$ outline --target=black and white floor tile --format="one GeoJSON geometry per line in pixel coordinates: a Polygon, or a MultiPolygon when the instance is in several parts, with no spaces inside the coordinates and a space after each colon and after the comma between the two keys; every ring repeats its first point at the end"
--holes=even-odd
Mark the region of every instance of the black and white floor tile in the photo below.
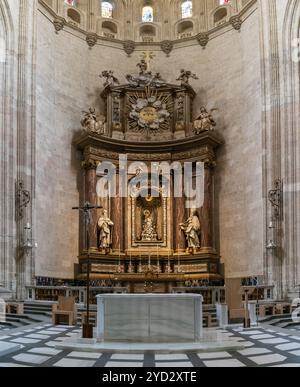
{"type": "Polygon", "coordinates": [[[63,351],[55,348],[56,343],[81,332],[79,328],[60,326],[55,327],[49,324],[44,324],[15,332],[11,331],[0,332],[0,341],[21,344],[21,349],[16,353],[0,358],[0,367],[134,367],[157,367],[161,368],[180,367],[300,367],[300,329],[290,330],[278,330],[261,327],[244,331],[239,328],[222,331],[225,336],[238,338],[244,345],[245,349],[237,351],[231,351],[200,353],[166,354],[125,354],[91,353],[75,351],[63,351]]]}

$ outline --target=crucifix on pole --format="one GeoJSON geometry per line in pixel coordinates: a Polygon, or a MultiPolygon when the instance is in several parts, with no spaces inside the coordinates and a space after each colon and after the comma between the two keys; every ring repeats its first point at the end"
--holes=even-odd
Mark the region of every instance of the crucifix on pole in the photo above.
{"type": "Polygon", "coordinates": [[[78,210],[79,212],[83,212],[84,216],[85,228],[86,238],[87,260],[87,285],[86,289],[87,307],[87,314],[86,321],[83,322],[83,333],[82,337],[88,339],[93,338],[93,326],[90,322],[90,233],[89,226],[91,223],[91,211],[104,208],[101,206],[93,206],[87,201],[83,207],[73,207],[72,210],[78,210]]]}

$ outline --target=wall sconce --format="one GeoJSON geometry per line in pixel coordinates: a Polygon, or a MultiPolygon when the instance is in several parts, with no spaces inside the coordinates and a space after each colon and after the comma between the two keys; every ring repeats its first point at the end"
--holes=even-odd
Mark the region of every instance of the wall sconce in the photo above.
{"type": "Polygon", "coordinates": [[[25,253],[25,254],[29,254],[29,252],[38,247],[37,243],[34,242],[31,234],[32,228],[30,224],[28,222],[24,228],[24,238],[23,249],[25,253]]]}
{"type": "Polygon", "coordinates": [[[272,212],[271,219],[269,225],[269,229],[272,234],[272,239],[269,240],[266,246],[267,251],[268,250],[274,250],[278,247],[275,241],[275,237],[276,223],[280,220],[282,209],[282,181],[279,179],[275,181],[274,185],[274,189],[273,189],[268,192],[268,199],[271,204],[272,208],[272,212]]]}

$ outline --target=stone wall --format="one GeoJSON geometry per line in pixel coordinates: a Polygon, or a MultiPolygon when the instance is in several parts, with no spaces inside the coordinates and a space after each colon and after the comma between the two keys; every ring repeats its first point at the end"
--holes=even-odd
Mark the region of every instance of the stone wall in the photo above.
{"type": "Polygon", "coordinates": [[[14,296],[22,299],[24,295],[24,288],[26,284],[31,285],[34,274],[34,251],[29,250],[26,254],[23,248],[24,242],[24,228],[26,223],[32,224],[34,220],[35,150],[35,57],[36,49],[35,40],[36,36],[35,21],[37,2],[34,0],[30,2],[23,0],[3,0],[0,4],[0,30],[1,34],[0,79],[0,111],[1,115],[0,138],[1,155],[0,162],[0,286],[12,292],[14,296]],[[18,208],[15,204],[16,195],[15,186],[16,181],[22,182],[24,189],[30,191],[31,201],[21,217],[16,217],[18,208]]]}
{"type": "MultiPolygon", "coordinates": [[[[216,176],[216,192],[215,225],[219,242],[218,247],[225,263],[227,276],[245,276],[263,273],[262,192],[262,154],[260,116],[260,75],[258,15],[255,9],[245,22],[240,33],[230,27],[214,36],[204,51],[195,40],[184,45],[176,47],[168,58],[157,46],[150,49],[156,54],[151,67],[161,74],[168,82],[175,83],[181,68],[188,68],[199,75],[200,81],[193,81],[193,86],[198,94],[195,104],[195,115],[202,104],[217,109],[215,115],[226,144],[220,152],[216,176]]],[[[80,169],[77,155],[71,146],[72,138],[79,128],[80,112],[90,106],[101,107],[99,97],[101,82],[97,76],[105,69],[112,69],[122,82],[126,73],[134,72],[144,47],[138,48],[130,58],[120,49],[97,44],[91,51],[82,39],[71,29],[66,28],[56,35],[50,22],[40,13],[38,19],[38,112],[37,157],[38,161],[37,186],[38,238],[40,242],[38,252],[37,275],[71,277],[78,250],[78,214],[72,212],[70,208],[78,202],[80,180],[77,173],[80,169]]]]}
{"type": "Polygon", "coordinates": [[[73,137],[80,129],[80,121],[83,110],[88,110],[89,106],[95,106],[98,111],[103,108],[100,96],[102,84],[99,75],[103,70],[112,68],[116,73],[125,75],[131,64],[131,60],[127,58],[122,49],[98,46],[91,50],[80,36],[69,28],[55,35],[53,25],[39,12],[38,19],[37,89],[37,189],[36,193],[37,201],[37,237],[39,244],[37,251],[37,258],[36,275],[63,278],[74,278],[74,264],[77,260],[78,250],[78,234],[79,215],[77,211],[72,211],[72,206],[78,206],[82,183],[80,157],[72,146],[73,137]]]}
{"type": "MultiPolygon", "coordinates": [[[[231,278],[264,274],[267,284],[275,284],[277,297],[296,296],[300,277],[299,252],[300,205],[299,194],[299,111],[299,33],[300,5],[298,0],[259,0],[244,14],[241,32],[234,30],[230,22],[209,31],[210,41],[204,51],[195,38],[176,41],[169,58],[162,52],[159,45],[138,45],[131,58],[124,53],[122,42],[99,39],[92,50],[88,48],[85,32],[67,25],[56,35],[53,24],[53,14],[41,7],[37,12],[37,1],[2,0],[0,4],[1,53],[0,74],[1,131],[0,186],[0,287],[10,290],[20,298],[24,297],[24,287],[33,283],[34,275],[72,278],[78,251],[78,214],[70,209],[78,204],[82,179],[79,156],[72,147],[72,140],[79,127],[81,112],[91,105],[103,110],[100,99],[101,83],[97,75],[106,69],[113,69],[123,82],[125,74],[134,70],[142,52],[147,49],[154,52],[153,70],[160,71],[166,80],[174,82],[181,67],[189,68],[199,75],[199,81],[192,81],[198,95],[195,106],[205,105],[218,109],[214,113],[225,142],[218,155],[218,164],[215,175],[215,191],[217,199],[215,209],[216,246],[220,251],[225,264],[226,276],[231,278]],[[276,225],[275,238],[279,249],[267,252],[264,245],[272,236],[267,226],[271,216],[271,206],[266,197],[276,178],[283,180],[283,216],[276,225]],[[32,200],[22,219],[15,221],[15,180],[21,180],[31,193],[32,200]],[[24,242],[24,226],[29,221],[33,226],[32,240],[38,242],[38,249],[23,254],[21,247],[24,242]],[[37,101],[37,120],[34,102],[37,101]]],[[[205,25],[202,30],[208,30],[211,26],[205,25]]]]}

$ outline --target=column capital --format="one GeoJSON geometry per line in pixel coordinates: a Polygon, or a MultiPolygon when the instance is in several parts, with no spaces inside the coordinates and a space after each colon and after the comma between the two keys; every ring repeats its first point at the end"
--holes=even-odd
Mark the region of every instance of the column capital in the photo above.
{"type": "Polygon", "coordinates": [[[88,170],[94,169],[96,170],[98,166],[98,161],[91,159],[86,159],[86,160],[82,162],[82,165],[83,169],[88,170]]]}
{"type": "Polygon", "coordinates": [[[208,158],[203,161],[204,165],[205,168],[208,169],[212,169],[216,167],[217,165],[216,161],[212,159],[208,158]]]}

